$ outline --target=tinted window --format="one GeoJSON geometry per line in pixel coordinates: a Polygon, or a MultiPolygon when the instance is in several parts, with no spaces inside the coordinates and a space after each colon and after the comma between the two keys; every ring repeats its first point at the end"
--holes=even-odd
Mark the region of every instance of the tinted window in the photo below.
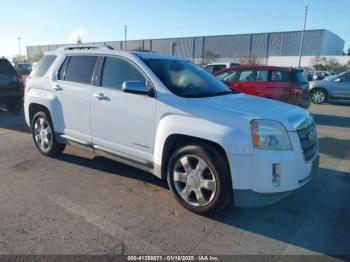
{"type": "Polygon", "coordinates": [[[342,74],[335,77],[337,78],[334,79],[339,79],[344,82],[350,82],[350,73],[344,73],[346,74],[342,74]]]}
{"type": "Polygon", "coordinates": [[[293,71],[293,82],[302,83],[308,83],[308,80],[304,72],[305,71],[293,71]]]}
{"type": "Polygon", "coordinates": [[[245,71],[241,71],[239,79],[239,82],[246,82],[255,81],[256,79],[255,71],[253,70],[243,70],[245,71]]]}
{"type": "Polygon", "coordinates": [[[272,71],[271,74],[271,81],[276,82],[290,82],[290,76],[289,72],[285,71],[272,71]]]}
{"type": "Polygon", "coordinates": [[[123,59],[119,58],[107,57],[105,59],[101,79],[101,86],[110,88],[121,89],[124,82],[127,81],[146,81],[146,80],[142,73],[135,68],[131,63],[123,59]]]}
{"type": "Polygon", "coordinates": [[[257,81],[261,82],[265,82],[268,81],[268,77],[269,71],[267,70],[258,70],[256,71],[257,73],[257,81]]]}
{"type": "Polygon", "coordinates": [[[217,75],[216,74],[216,78],[222,81],[227,82],[234,82],[235,80],[236,74],[237,76],[237,71],[235,70],[229,70],[224,72],[223,72],[217,75]]]}
{"type": "Polygon", "coordinates": [[[15,73],[15,70],[11,64],[7,60],[3,59],[1,59],[0,62],[0,74],[11,74],[15,73]]]}
{"type": "Polygon", "coordinates": [[[52,55],[44,55],[40,60],[32,76],[35,77],[40,77],[44,76],[55,60],[56,58],[56,56],[52,55]]]}
{"type": "Polygon", "coordinates": [[[213,69],[213,73],[220,71],[227,68],[226,67],[225,65],[214,65],[213,69]]]}
{"type": "Polygon", "coordinates": [[[67,57],[64,61],[64,62],[61,66],[58,72],[58,80],[64,80],[66,68],[69,61],[69,58],[71,57],[67,57]]]}
{"type": "Polygon", "coordinates": [[[233,94],[233,92],[223,83],[213,76],[209,74],[204,70],[191,62],[179,60],[155,59],[145,60],[148,65],[168,89],[177,95],[183,97],[189,97],[194,98],[215,96],[233,94]]]}
{"type": "Polygon", "coordinates": [[[214,66],[210,65],[203,68],[210,73],[213,73],[214,66]]]}
{"type": "Polygon", "coordinates": [[[91,84],[93,72],[96,64],[97,58],[96,56],[71,56],[65,72],[64,80],[67,81],[85,84],[91,84]]]}

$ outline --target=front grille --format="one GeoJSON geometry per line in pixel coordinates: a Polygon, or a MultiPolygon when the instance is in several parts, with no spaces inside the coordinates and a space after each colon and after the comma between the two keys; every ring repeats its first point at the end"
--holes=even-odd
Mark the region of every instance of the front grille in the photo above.
{"type": "Polygon", "coordinates": [[[298,135],[300,140],[304,155],[306,161],[309,161],[314,158],[318,151],[318,140],[317,136],[316,125],[313,119],[311,118],[306,120],[297,130],[298,135]]]}

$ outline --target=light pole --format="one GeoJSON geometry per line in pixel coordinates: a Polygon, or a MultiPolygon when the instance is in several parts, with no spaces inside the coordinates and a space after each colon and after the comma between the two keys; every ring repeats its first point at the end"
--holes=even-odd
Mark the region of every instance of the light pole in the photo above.
{"type": "Polygon", "coordinates": [[[21,55],[21,37],[18,37],[18,42],[19,52],[20,57],[21,55]]]}
{"type": "Polygon", "coordinates": [[[128,28],[127,30],[127,25],[124,25],[124,29],[125,41],[125,51],[127,51],[127,32],[128,28]]]}
{"type": "Polygon", "coordinates": [[[308,9],[309,5],[307,3],[305,7],[305,8],[304,25],[302,33],[301,40],[299,56],[299,69],[301,66],[301,62],[303,50],[304,42],[305,32],[307,20],[308,13],[308,9]]]}

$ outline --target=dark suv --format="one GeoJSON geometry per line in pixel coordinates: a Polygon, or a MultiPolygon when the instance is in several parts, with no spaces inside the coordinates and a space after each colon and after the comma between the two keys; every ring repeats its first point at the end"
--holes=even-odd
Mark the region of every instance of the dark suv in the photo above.
{"type": "Polygon", "coordinates": [[[20,110],[22,106],[23,102],[22,103],[24,92],[24,87],[22,78],[18,75],[15,69],[7,59],[0,58],[0,105],[6,105],[9,111],[16,112],[20,110]]]}

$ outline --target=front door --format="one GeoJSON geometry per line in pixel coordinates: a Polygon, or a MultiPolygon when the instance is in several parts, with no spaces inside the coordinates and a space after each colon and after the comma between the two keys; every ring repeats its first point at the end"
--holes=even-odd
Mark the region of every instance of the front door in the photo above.
{"type": "Polygon", "coordinates": [[[101,146],[110,150],[124,154],[129,154],[147,160],[152,160],[152,156],[154,140],[154,126],[156,106],[156,99],[148,96],[135,94],[126,93],[122,91],[122,86],[125,81],[147,81],[147,79],[138,67],[130,61],[120,57],[106,57],[101,61],[100,72],[100,82],[94,88],[92,96],[92,105],[91,109],[92,115],[92,126],[93,142],[95,146],[101,146]]]}

